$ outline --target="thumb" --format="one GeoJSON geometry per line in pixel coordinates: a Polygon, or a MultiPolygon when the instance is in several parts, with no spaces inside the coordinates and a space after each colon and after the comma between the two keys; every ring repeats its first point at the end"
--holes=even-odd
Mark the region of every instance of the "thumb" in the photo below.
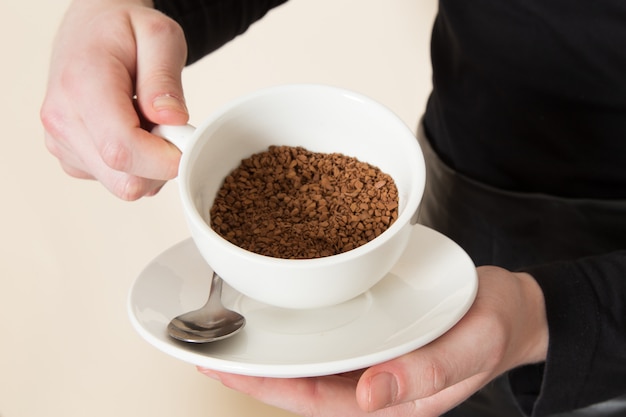
{"type": "Polygon", "coordinates": [[[155,11],[134,22],[133,28],[136,36],[137,60],[136,91],[137,97],[137,103],[142,114],[148,121],[157,124],[170,124],[177,125],[184,124],[188,121],[189,117],[184,98],[181,77],[182,71],[186,63],[187,49],[185,38],[181,27],[168,17],[159,12],[155,11]]]}

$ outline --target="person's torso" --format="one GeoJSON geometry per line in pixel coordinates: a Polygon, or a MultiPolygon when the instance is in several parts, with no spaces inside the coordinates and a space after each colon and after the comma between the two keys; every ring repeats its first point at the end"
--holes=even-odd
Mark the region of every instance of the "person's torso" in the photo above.
{"type": "Polygon", "coordinates": [[[434,147],[449,165],[468,176],[495,186],[518,191],[537,192],[573,197],[626,198],[626,23],[626,1],[615,0],[440,0],[440,8],[433,31],[432,48],[434,90],[428,104],[425,125],[434,147]]]}

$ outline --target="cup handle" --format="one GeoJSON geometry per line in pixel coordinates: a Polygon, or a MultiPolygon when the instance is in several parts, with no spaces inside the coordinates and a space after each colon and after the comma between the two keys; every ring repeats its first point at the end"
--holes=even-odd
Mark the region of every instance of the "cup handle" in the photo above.
{"type": "Polygon", "coordinates": [[[165,139],[176,146],[183,154],[186,148],[188,147],[191,141],[190,140],[196,129],[193,125],[188,124],[186,125],[156,125],[151,131],[151,133],[165,139]]]}

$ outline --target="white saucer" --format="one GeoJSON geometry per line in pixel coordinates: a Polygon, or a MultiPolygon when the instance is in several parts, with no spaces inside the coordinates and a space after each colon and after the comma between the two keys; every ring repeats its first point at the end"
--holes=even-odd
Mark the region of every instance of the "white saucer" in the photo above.
{"type": "Polygon", "coordinates": [[[229,339],[204,345],[187,344],[173,340],[166,334],[166,327],[171,318],[204,305],[212,272],[190,238],[167,250],[150,263],[138,277],[131,290],[128,301],[129,315],[134,328],[146,341],[167,354],[187,362],[216,370],[248,375],[279,377],[301,377],[333,374],[364,368],[396,357],[427,344],[447,331],[467,312],[475,297],[477,289],[477,278],[474,265],[466,253],[448,238],[426,227],[416,225],[407,250],[393,270],[367,293],[338,306],[312,310],[290,310],[268,306],[244,296],[224,284],[223,299],[226,306],[244,314],[248,323],[241,332],[229,339]]]}

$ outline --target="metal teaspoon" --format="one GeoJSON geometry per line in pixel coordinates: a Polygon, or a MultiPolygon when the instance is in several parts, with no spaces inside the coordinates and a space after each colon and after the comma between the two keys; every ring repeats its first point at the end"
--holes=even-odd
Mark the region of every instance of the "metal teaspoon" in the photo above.
{"type": "Polygon", "coordinates": [[[175,339],[186,342],[195,343],[205,343],[220,340],[232,336],[244,327],[245,323],[245,318],[241,315],[224,307],[221,302],[222,284],[222,279],[215,273],[213,273],[211,285],[207,302],[202,308],[189,312],[180,315],[171,320],[168,326],[168,334],[175,339]]]}

